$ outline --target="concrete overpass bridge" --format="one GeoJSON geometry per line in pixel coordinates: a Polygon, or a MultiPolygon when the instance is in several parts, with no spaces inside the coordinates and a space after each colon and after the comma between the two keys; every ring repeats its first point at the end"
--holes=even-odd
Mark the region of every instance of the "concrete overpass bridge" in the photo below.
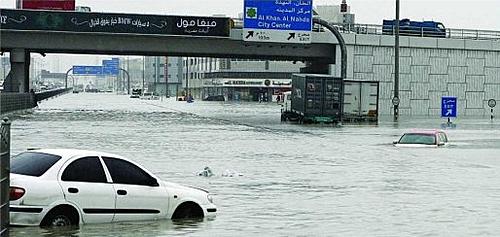
{"type": "Polygon", "coordinates": [[[38,53],[42,54],[53,53],[123,55],[160,56],[177,56],[231,58],[262,59],[300,61],[309,61],[322,66],[322,74],[328,69],[328,65],[335,63],[336,45],[332,43],[333,35],[328,32],[313,32],[313,42],[309,44],[289,44],[244,42],[242,30],[233,28],[234,23],[230,18],[209,17],[169,16],[128,14],[85,13],[75,12],[34,11],[1,9],[1,52],[10,52],[11,70],[10,77],[6,82],[5,90],[13,92],[26,92],[30,90],[29,75],[30,53],[38,53]]]}

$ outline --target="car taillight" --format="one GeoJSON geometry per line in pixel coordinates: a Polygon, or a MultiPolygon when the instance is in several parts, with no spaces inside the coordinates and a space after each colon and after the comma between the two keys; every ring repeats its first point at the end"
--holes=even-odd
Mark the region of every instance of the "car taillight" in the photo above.
{"type": "Polygon", "coordinates": [[[10,201],[14,201],[19,199],[25,194],[25,190],[23,188],[15,187],[10,187],[10,201]]]}

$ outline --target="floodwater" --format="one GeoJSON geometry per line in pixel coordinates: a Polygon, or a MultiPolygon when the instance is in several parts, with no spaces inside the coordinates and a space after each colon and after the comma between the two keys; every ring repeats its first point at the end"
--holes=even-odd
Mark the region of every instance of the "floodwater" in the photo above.
{"type": "Polygon", "coordinates": [[[443,120],[438,118],[403,118],[397,125],[387,118],[378,125],[346,125],[342,127],[323,125],[303,125],[280,123],[279,106],[275,103],[262,103],[196,102],[191,104],[169,100],[147,101],[110,94],[82,94],[69,94],[42,102],[36,110],[9,116],[12,120],[12,155],[31,147],[92,149],[120,154],[141,163],[164,180],[203,187],[214,194],[218,210],[217,217],[210,220],[183,222],[174,222],[167,220],[153,222],[82,225],[78,229],[54,231],[37,228],[11,228],[11,236],[294,236],[498,236],[500,228],[500,123],[485,118],[456,120],[457,127],[447,131],[452,143],[448,148],[395,148],[390,144],[403,132],[413,128],[439,128],[443,120]],[[195,175],[207,165],[216,175],[209,178],[195,175]],[[222,177],[229,171],[242,176],[222,177]]]}

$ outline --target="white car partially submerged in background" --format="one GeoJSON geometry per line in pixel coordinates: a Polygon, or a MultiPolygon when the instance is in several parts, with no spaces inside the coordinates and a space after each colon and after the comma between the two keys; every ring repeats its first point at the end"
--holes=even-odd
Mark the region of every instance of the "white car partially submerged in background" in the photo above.
{"type": "Polygon", "coordinates": [[[408,132],[402,135],[400,139],[393,142],[396,147],[439,147],[446,146],[449,142],[447,134],[443,131],[439,130],[413,130],[415,131],[408,132]]]}
{"type": "Polygon", "coordinates": [[[173,183],[162,181],[141,166],[129,160],[117,155],[93,151],[61,149],[43,149],[24,152],[11,158],[10,217],[10,225],[33,226],[64,226],[95,223],[165,219],[202,218],[216,215],[216,208],[210,195],[207,191],[197,188],[188,187],[173,183]]]}

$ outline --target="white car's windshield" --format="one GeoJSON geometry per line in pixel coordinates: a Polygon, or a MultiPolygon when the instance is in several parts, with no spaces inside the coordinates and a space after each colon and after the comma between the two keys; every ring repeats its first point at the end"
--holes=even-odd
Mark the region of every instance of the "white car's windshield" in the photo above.
{"type": "Polygon", "coordinates": [[[432,134],[423,134],[413,133],[409,133],[404,135],[402,135],[404,136],[400,139],[399,144],[418,144],[431,145],[435,145],[436,143],[436,139],[434,135],[432,134]]]}

